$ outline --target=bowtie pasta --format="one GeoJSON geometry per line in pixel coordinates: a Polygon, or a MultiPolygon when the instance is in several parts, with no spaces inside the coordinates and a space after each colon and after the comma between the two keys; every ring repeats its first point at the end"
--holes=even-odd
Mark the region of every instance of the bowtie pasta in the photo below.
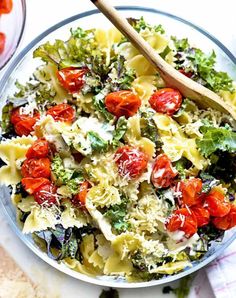
{"type": "MultiPolygon", "coordinates": [[[[124,36],[113,28],[107,30],[97,29],[85,30],[78,28],[72,31],[68,41],[57,40],[53,43],[46,42],[34,51],[34,58],[41,59],[42,63],[25,85],[16,81],[17,90],[3,108],[1,125],[2,133],[0,148],[1,167],[0,172],[0,182],[12,186],[12,202],[17,209],[17,215],[23,233],[31,233],[36,243],[54,260],[62,262],[72,269],[88,275],[97,276],[107,275],[122,278],[131,282],[145,281],[173,274],[190,267],[193,260],[201,259],[207,251],[212,241],[216,240],[236,224],[235,188],[236,158],[236,134],[234,124],[230,117],[212,109],[201,109],[189,98],[184,98],[178,90],[168,87],[158,73],[124,36]]],[[[151,26],[142,19],[138,20],[129,19],[130,23],[149,44],[169,63],[183,74],[216,92],[236,110],[236,93],[234,83],[226,73],[215,70],[215,53],[207,54],[189,44],[187,39],[168,37],[161,25],[151,26]]]]}

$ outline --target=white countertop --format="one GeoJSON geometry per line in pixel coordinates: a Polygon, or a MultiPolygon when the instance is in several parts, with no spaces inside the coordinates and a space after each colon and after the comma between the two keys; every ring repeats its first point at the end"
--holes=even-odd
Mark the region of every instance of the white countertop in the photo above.
{"type": "MultiPolygon", "coordinates": [[[[142,5],[154,7],[161,10],[166,11],[184,18],[204,28],[214,35],[223,43],[236,55],[236,17],[235,19],[236,4],[235,0],[215,1],[200,0],[196,1],[182,0],[145,0],[145,2],[138,0],[113,0],[111,4],[118,5],[142,5]]],[[[15,235],[9,227],[3,215],[0,212],[0,244],[2,244],[17,262],[35,282],[46,288],[48,292],[48,297],[52,298],[56,297],[67,298],[98,298],[102,288],[101,287],[88,284],[78,281],[57,271],[42,261],[31,252],[15,235]]],[[[90,9],[95,9],[89,0],[27,0],[27,19],[26,23],[25,34],[19,50],[25,46],[35,37],[40,33],[59,21],[77,13],[90,9]]],[[[149,288],[128,290],[126,289],[119,290],[120,298],[143,297],[148,298],[163,297],[170,298],[174,295],[162,295],[162,286],[149,288]]],[[[207,295],[200,298],[213,298],[214,296],[206,279],[205,287],[207,295]]],[[[201,274],[205,274],[203,270],[201,274]]]]}

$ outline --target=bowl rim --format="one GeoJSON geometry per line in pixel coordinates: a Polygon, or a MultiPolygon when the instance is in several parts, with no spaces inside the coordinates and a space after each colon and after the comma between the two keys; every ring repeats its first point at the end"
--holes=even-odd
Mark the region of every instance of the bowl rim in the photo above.
{"type": "MultiPolygon", "coordinates": [[[[21,4],[22,11],[23,17],[23,19],[19,36],[16,44],[15,49],[11,54],[0,67],[0,72],[3,71],[4,67],[9,63],[12,57],[13,57],[17,50],[22,40],[24,34],[25,24],[26,26],[27,11],[26,0],[20,0],[21,4]]],[[[1,87],[0,89],[1,91],[1,87]]]]}
{"type": "MultiPolygon", "coordinates": [[[[29,247],[33,251],[35,255],[48,264],[62,272],[81,281],[90,283],[96,285],[118,288],[141,288],[162,285],[177,280],[194,272],[202,268],[212,261],[222,253],[224,249],[228,247],[236,238],[236,232],[223,244],[219,244],[220,247],[213,254],[191,268],[177,274],[168,276],[158,280],[153,280],[145,282],[129,283],[118,282],[120,280],[109,280],[102,277],[91,277],[75,271],[64,265],[58,263],[51,259],[42,251],[34,246],[32,242],[28,240],[26,234],[25,236],[9,215],[7,211],[7,205],[0,199],[0,204],[4,208],[0,208],[0,212],[4,214],[12,229],[25,245],[29,247]]],[[[32,48],[44,38],[51,33],[59,28],[79,19],[100,13],[99,9],[93,9],[74,15],[59,22],[47,29],[35,38],[13,59],[3,76],[0,82],[0,95],[3,89],[12,73],[17,65],[32,48]]],[[[150,7],[124,5],[115,7],[121,11],[139,11],[160,14],[183,23],[195,29],[207,37],[217,45],[228,57],[236,66],[236,57],[216,38],[202,28],[182,18],[166,12],[150,7]]]]}

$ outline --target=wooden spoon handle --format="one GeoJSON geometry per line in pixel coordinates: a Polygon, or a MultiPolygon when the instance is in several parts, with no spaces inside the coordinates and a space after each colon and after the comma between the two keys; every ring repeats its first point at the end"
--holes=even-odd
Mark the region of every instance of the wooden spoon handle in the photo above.
{"type": "Polygon", "coordinates": [[[125,18],[121,16],[115,8],[111,6],[108,0],[91,0],[97,7],[111,22],[123,35],[127,37],[130,41],[140,52],[158,71],[163,79],[167,82],[168,86],[171,86],[176,88],[186,97],[190,98],[196,102],[200,107],[206,108],[211,107],[227,114],[231,114],[231,116],[236,120],[236,114],[232,108],[226,103],[216,94],[210,90],[190,79],[179,72],[158,55],[158,54],[136,31],[128,22],[125,18]]]}

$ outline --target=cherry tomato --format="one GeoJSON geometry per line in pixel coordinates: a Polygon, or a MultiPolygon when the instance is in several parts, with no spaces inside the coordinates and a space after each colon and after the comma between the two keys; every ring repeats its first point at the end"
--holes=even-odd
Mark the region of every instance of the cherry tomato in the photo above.
{"type": "Polygon", "coordinates": [[[6,39],[6,35],[4,33],[0,32],[0,54],[2,54],[5,48],[6,39]]]}
{"type": "Polygon", "coordinates": [[[44,178],[23,178],[21,181],[24,188],[29,194],[32,194],[39,190],[43,185],[49,184],[51,183],[48,179],[44,178]]]}
{"type": "Polygon", "coordinates": [[[232,205],[231,204],[230,212],[228,214],[223,217],[217,217],[212,220],[213,223],[215,227],[221,230],[227,230],[235,226],[236,226],[236,206],[232,205]]]}
{"type": "Polygon", "coordinates": [[[48,109],[46,113],[47,115],[51,115],[55,121],[60,121],[69,122],[69,123],[73,121],[75,118],[75,112],[74,108],[72,108],[69,104],[63,103],[52,107],[53,108],[48,109]]]}
{"type": "Polygon", "coordinates": [[[189,78],[190,78],[194,75],[193,74],[192,72],[187,72],[183,69],[179,69],[178,71],[189,78]]]}
{"type": "Polygon", "coordinates": [[[197,222],[198,227],[201,227],[208,224],[210,220],[210,214],[208,210],[200,205],[196,205],[196,206],[191,207],[191,210],[194,215],[195,215],[197,222]]]}
{"type": "Polygon", "coordinates": [[[41,186],[34,194],[34,198],[37,203],[41,205],[44,204],[45,204],[50,206],[57,203],[58,199],[57,194],[57,187],[52,183],[48,184],[46,184],[41,186]]]}
{"type": "Polygon", "coordinates": [[[48,142],[44,139],[37,139],[28,150],[26,154],[26,156],[28,159],[33,158],[40,158],[47,157],[47,156],[49,153],[49,146],[48,142]]]}
{"type": "Polygon", "coordinates": [[[115,161],[118,167],[118,171],[121,176],[123,177],[132,178],[136,178],[138,177],[146,170],[148,161],[148,156],[137,148],[131,147],[127,145],[119,148],[118,149],[115,154],[115,161]]]}
{"type": "Polygon", "coordinates": [[[158,90],[150,97],[149,102],[152,108],[157,112],[165,114],[171,116],[176,112],[178,111],[182,103],[182,96],[180,92],[178,90],[170,88],[163,88],[158,90]]]}
{"type": "Polygon", "coordinates": [[[229,213],[230,211],[230,203],[225,202],[224,199],[224,194],[216,190],[212,190],[205,198],[204,208],[205,206],[208,210],[211,216],[218,217],[223,217],[229,213]]]}
{"type": "Polygon", "coordinates": [[[162,154],[158,156],[157,157],[154,164],[151,176],[151,180],[153,184],[156,188],[166,188],[170,186],[174,178],[177,176],[178,172],[173,168],[170,160],[166,154],[162,154]]]}
{"type": "Polygon", "coordinates": [[[180,189],[182,193],[182,200],[183,204],[190,206],[195,205],[201,202],[202,198],[202,197],[200,194],[202,190],[202,180],[198,178],[192,178],[187,180],[181,181],[180,185],[180,189]]]}
{"type": "Polygon", "coordinates": [[[30,158],[32,159],[26,159],[23,163],[21,170],[22,176],[25,177],[39,178],[41,177],[45,178],[49,178],[51,174],[50,165],[50,160],[47,158],[38,158],[40,159],[34,158],[30,158]]]}
{"type": "Polygon", "coordinates": [[[124,117],[128,118],[136,114],[138,110],[141,105],[141,99],[131,91],[126,90],[122,90],[122,91],[113,92],[109,94],[105,97],[105,105],[107,109],[109,112],[117,117],[126,116],[124,117]]]}
{"type": "Polygon", "coordinates": [[[57,77],[61,85],[70,93],[74,93],[79,92],[82,88],[85,82],[84,78],[86,73],[89,71],[87,69],[83,69],[72,67],[67,67],[69,68],[64,68],[58,71],[57,73],[57,77]]]}
{"type": "Polygon", "coordinates": [[[12,10],[13,5],[13,1],[11,0],[1,0],[0,3],[0,15],[3,14],[7,14],[11,12],[12,10]]]}
{"type": "Polygon", "coordinates": [[[181,208],[173,212],[173,213],[168,220],[166,226],[167,230],[171,232],[174,232],[178,230],[182,231],[185,233],[185,237],[189,238],[190,237],[197,232],[197,221],[195,216],[189,209],[185,208],[181,208]]]}
{"type": "Polygon", "coordinates": [[[85,205],[86,201],[86,197],[89,190],[90,184],[88,181],[84,181],[81,185],[79,191],[79,193],[75,196],[75,200],[80,202],[82,204],[80,205],[85,205]]]}

